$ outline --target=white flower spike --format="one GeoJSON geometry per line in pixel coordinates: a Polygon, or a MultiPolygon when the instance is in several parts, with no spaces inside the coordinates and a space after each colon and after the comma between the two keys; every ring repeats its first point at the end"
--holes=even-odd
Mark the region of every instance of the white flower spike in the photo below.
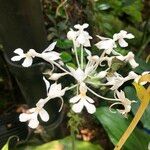
{"type": "Polygon", "coordinates": [[[25,58],[22,64],[23,67],[28,67],[32,65],[33,59],[37,54],[35,51],[36,50],[31,49],[26,53],[25,54],[21,48],[19,48],[15,50],[14,53],[18,54],[18,55],[11,58],[12,61],[19,61],[24,58],[25,58]]]}
{"type": "Polygon", "coordinates": [[[77,113],[80,113],[84,107],[87,109],[88,113],[92,114],[95,113],[96,109],[96,108],[93,104],[94,102],[95,101],[86,95],[87,91],[87,87],[86,87],[85,83],[81,83],[80,86],[80,94],[70,99],[70,103],[73,103],[72,110],[77,113]]]}
{"type": "Polygon", "coordinates": [[[29,127],[34,129],[38,127],[39,123],[38,118],[38,114],[44,122],[47,122],[49,119],[49,115],[45,109],[43,108],[45,104],[45,103],[44,99],[40,99],[36,105],[36,107],[34,108],[29,109],[27,113],[24,113],[20,114],[19,119],[22,123],[23,122],[29,121],[28,127],[29,125],[29,127]]]}
{"type": "Polygon", "coordinates": [[[134,37],[134,35],[130,33],[127,33],[127,31],[121,30],[120,32],[113,35],[113,37],[114,41],[118,41],[119,45],[122,47],[127,47],[128,45],[128,43],[123,39],[133,39],[134,37]]]}
{"type": "Polygon", "coordinates": [[[137,102],[132,100],[133,101],[131,101],[125,97],[125,94],[122,90],[119,92],[120,91],[116,91],[116,94],[118,98],[115,99],[119,99],[119,102],[116,102],[109,107],[111,111],[111,108],[115,105],[116,105],[120,104],[124,106],[124,109],[117,109],[117,111],[123,115],[125,115],[123,116],[127,118],[127,114],[131,111],[131,104],[135,102],[137,102]]]}

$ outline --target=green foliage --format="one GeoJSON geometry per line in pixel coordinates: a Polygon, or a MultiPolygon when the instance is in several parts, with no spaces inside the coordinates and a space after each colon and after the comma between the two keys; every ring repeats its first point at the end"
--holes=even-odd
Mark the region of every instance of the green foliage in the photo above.
{"type": "Polygon", "coordinates": [[[78,132],[79,125],[80,127],[83,122],[83,119],[79,116],[80,115],[75,113],[71,110],[72,111],[68,112],[67,116],[69,117],[68,126],[69,126],[71,131],[75,133],[79,133],[78,132]]]}
{"type": "Polygon", "coordinates": [[[55,45],[59,48],[64,49],[68,49],[72,47],[73,46],[72,41],[68,40],[59,40],[58,38],[57,43],[57,45],[55,45]]]}
{"type": "MultiPolygon", "coordinates": [[[[72,147],[71,142],[71,137],[66,137],[66,138],[58,140],[53,141],[39,146],[24,146],[19,148],[19,147],[15,150],[58,150],[56,149],[61,150],[71,150],[72,147]]],[[[93,144],[89,142],[86,142],[77,140],[75,141],[76,143],[76,150],[103,150],[100,145],[93,144]]]]}
{"type": "Polygon", "coordinates": [[[61,56],[62,61],[65,63],[70,62],[72,60],[72,56],[68,53],[66,52],[62,52],[60,58],[61,56]]]}
{"type": "Polygon", "coordinates": [[[9,150],[9,143],[13,138],[17,138],[18,140],[18,137],[16,136],[13,136],[9,137],[9,138],[5,145],[3,146],[1,150],[9,150]]]}
{"type": "MultiPolygon", "coordinates": [[[[113,113],[109,111],[109,109],[105,107],[100,107],[102,108],[98,108],[95,114],[95,115],[97,118],[101,123],[108,134],[108,135],[110,139],[113,143],[114,145],[117,144],[117,143],[122,135],[125,131],[129,125],[132,119],[132,118],[130,115],[128,119],[124,118],[121,114],[117,113],[113,113]]],[[[124,150],[133,150],[131,149],[146,150],[148,148],[148,144],[150,140],[150,135],[147,134],[142,130],[138,128],[135,128],[135,129],[127,141],[124,146],[124,150]]]]}

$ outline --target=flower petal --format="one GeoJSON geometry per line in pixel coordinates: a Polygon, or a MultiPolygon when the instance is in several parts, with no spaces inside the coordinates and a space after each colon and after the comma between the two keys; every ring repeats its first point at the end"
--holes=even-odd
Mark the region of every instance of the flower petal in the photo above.
{"type": "Polygon", "coordinates": [[[96,112],[96,107],[92,104],[88,103],[88,101],[84,101],[84,105],[86,108],[88,112],[88,113],[92,114],[96,112]]]}
{"type": "Polygon", "coordinates": [[[123,47],[127,47],[128,45],[128,43],[122,38],[121,37],[118,41],[120,46],[123,47]]]}
{"type": "Polygon", "coordinates": [[[133,39],[135,36],[132,34],[130,33],[126,35],[126,38],[129,39],[133,39]]]}
{"type": "Polygon", "coordinates": [[[77,113],[80,113],[82,110],[84,106],[84,105],[83,101],[85,100],[80,100],[80,101],[72,106],[72,110],[77,113]]]}
{"type": "Polygon", "coordinates": [[[45,82],[47,94],[49,92],[50,84],[51,83],[47,80],[45,79],[47,78],[43,77],[44,82],[45,82]]]}
{"type": "Polygon", "coordinates": [[[25,122],[29,120],[30,120],[31,116],[31,114],[30,114],[23,113],[19,115],[19,118],[20,122],[25,122]]]}
{"type": "Polygon", "coordinates": [[[52,51],[55,47],[56,43],[57,45],[57,40],[56,42],[54,42],[47,47],[43,52],[44,54],[44,52],[48,52],[52,51]]]}
{"type": "Polygon", "coordinates": [[[86,100],[90,103],[94,103],[94,100],[87,96],[86,95],[86,100]]]}
{"type": "Polygon", "coordinates": [[[27,67],[31,66],[33,61],[32,57],[26,57],[23,63],[22,62],[22,66],[27,67]]]}
{"type": "Polygon", "coordinates": [[[44,122],[47,122],[49,120],[49,116],[48,112],[44,109],[41,109],[41,111],[39,111],[39,114],[41,118],[44,122]]]}
{"type": "Polygon", "coordinates": [[[29,127],[34,129],[38,127],[39,123],[40,122],[36,119],[31,119],[29,122],[28,127],[29,125],[29,127]]]}
{"type": "Polygon", "coordinates": [[[60,54],[58,52],[52,51],[53,52],[43,53],[42,54],[42,58],[47,61],[52,61],[60,59],[60,54]]]}
{"type": "Polygon", "coordinates": [[[74,103],[78,102],[81,97],[79,96],[81,95],[76,95],[78,96],[75,96],[69,100],[70,103],[74,103]]]}
{"type": "Polygon", "coordinates": [[[17,55],[21,55],[24,54],[23,50],[20,48],[18,48],[14,50],[14,53],[19,54],[17,55]]]}
{"type": "Polygon", "coordinates": [[[18,61],[22,59],[23,58],[25,57],[19,55],[17,56],[15,56],[11,58],[11,61],[18,61]]]}

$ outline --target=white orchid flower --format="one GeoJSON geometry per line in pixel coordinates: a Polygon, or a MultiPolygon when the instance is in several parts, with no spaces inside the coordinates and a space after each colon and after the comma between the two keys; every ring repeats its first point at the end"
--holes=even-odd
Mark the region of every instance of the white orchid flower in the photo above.
{"type": "Polygon", "coordinates": [[[66,73],[52,73],[52,71],[51,70],[47,70],[47,71],[42,74],[44,74],[49,76],[49,78],[47,79],[55,81],[64,76],[68,74],[66,73]]]}
{"type": "Polygon", "coordinates": [[[135,102],[137,102],[132,100],[133,101],[131,101],[125,97],[125,93],[121,90],[120,92],[118,91],[116,91],[116,96],[115,96],[117,100],[118,98],[119,102],[116,102],[114,103],[109,107],[111,111],[111,108],[115,105],[116,105],[120,104],[124,106],[124,109],[117,109],[117,111],[126,117],[127,117],[127,115],[131,110],[131,104],[135,102]]]}
{"type": "Polygon", "coordinates": [[[116,72],[115,72],[113,76],[109,77],[106,77],[106,78],[108,82],[107,81],[106,85],[111,85],[113,86],[109,89],[114,90],[116,90],[125,83],[125,82],[136,78],[138,75],[132,71],[130,72],[129,72],[128,76],[124,77],[122,76],[116,72]]]}
{"type": "Polygon", "coordinates": [[[38,119],[38,115],[39,115],[41,119],[45,122],[47,122],[49,119],[49,115],[45,109],[43,108],[45,104],[45,103],[44,99],[40,99],[36,105],[36,107],[34,108],[29,109],[27,113],[24,113],[20,114],[19,119],[22,123],[23,122],[29,121],[28,127],[29,125],[29,127],[34,129],[38,127],[39,123],[38,119]]]}
{"type": "Polygon", "coordinates": [[[53,49],[54,49],[57,42],[54,42],[48,46],[41,54],[41,57],[45,60],[49,62],[58,60],[59,58],[60,60],[60,54],[57,52],[53,51],[53,49]]]}
{"type": "Polygon", "coordinates": [[[134,37],[134,35],[130,33],[127,33],[127,31],[121,30],[120,32],[113,35],[113,37],[114,41],[118,41],[119,45],[122,47],[127,47],[128,45],[128,43],[123,39],[133,39],[134,37]]]}
{"type": "Polygon", "coordinates": [[[96,108],[93,104],[94,102],[95,101],[86,95],[87,91],[87,87],[86,87],[85,83],[81,83],[80,86],[80,94],[70,99],[70,103],[73,103],[72,110],[77,113],[80,113],[84,107],[87,109],[88,113],[92,114],[95,113],[96,109],[96,108]]]}
{"type": "Polygon", "coordinates": [[[139,85],[143,85],[147,84],[146,80],[145,82],[141,82],[139,83],[140,78],[144,75],[150,74],[150,71],[146,71],[142,73],[142,74],[137,76],[134,81],[137,83],[141,84],[139,85]]]}
{"type": "Polygon", "coordinates": [[[80,83],[84,81],[85,80],[87,76],[84,71],[80,68],[78,68],[75,70],[74,68],[67,66],[70,71],[70,72],[75,79],[80,83]]]}
{"type": "Polygon", "coordinates": [[[78,24],[73,27],[79,31],[75,32],[77,33],[77,36],[75,41],[80,44],[86,47],[87,47],[91,46],[90,42],[90,38],[91,40],[92,38],[87,31],[85,31],[83,30],[89,26],[87,23],[85,23],[82,25],[78,24]]]}
{"type": "Polygon", "coordinates": [[[25,54],[21,48],[18,48],[14,50],[14,53],[18,54],[18,55],[11,58],[12,61],[19,61],[24,58],[25,58],[22,64],[22,66],[27,67],[31,66],[33,61],[33,59],[37,54],[35,50],[33,49],[31,49],[26,53],[25,54]]]}
{"type": "Polygon", "coordinates": [[[75,41],[75,40],[77,36],[77,31],[74,31],[73,29],[69,29],[71,30],[67,33],[67,38],[70,40],[75,41]]]}
{"type": "Polygon", "coordinates": [[[129,52],[126,56],[121,56],[123,55],[117,56],[116,57],[116,58],[122,61],[124,61],[129,62],[132,67],[133,68],[135,68],[140,65],[135,61],[133,52],[129,52]]]}
{"type": "Polygon", "coordinates": [[[106,54],[110,54],[113,50],[115,47],[116,49],[116,45],[114,40],[110,38],[108,38],[102,37],[97,35],[98,39],[99,37],[101,41],[95,44],[98,49],[104,49],[106,54]]]}
{"type": "Polygon", "coordinates": [[[44,78],[46,77],[43,77],[43,79],[45,83],[47,91],[47,96],[51,99],[55,99],[53,98],[59,97],[59,98],[63,96],[65,93],[67,89],[67,87],[63,89],[62,90],[62,85],[59,83],[58,85],[56,82],[50,86],[50,85],[49,81],[44,78]]]}

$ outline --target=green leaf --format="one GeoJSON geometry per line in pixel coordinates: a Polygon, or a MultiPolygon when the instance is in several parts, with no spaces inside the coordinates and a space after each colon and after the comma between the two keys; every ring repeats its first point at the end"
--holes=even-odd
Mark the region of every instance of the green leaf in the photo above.
{"type": "Polygon", "coordinates": [[[62,61],[66,63],[71,61],[72,60],[72,56],[70,54],[66,52],[62,52],[61,55],[61,57],[62,61]]]}
{"type": "Polygon", "coordinates": [[[110,8],[110,5],[106,3],[105,3],[98,5],[98,9],[101,10],[106,10],[110,8]]]}
{"type": "Polygon", "coordinates": [[[9,150],[9,143],[11,139],[16,138],[18,139],[18,136],[13,136],[9,137],[8,141],[6,143],[2,148],[1,150],[9,150]]]}
{"type": "MultiPolygon", "coordinates": [[[[97,108],[95,115],[101,123],[105,129],[108,134],[109,138],[115,146],[129,125],[132,119],[130,115],[128,119],[127,119],[122,116],[121,114],[117,113],[111,113],[108,108],[104,107],[100,107],[102,108],[97,108]]],[[[150,135],[149,135],[144,132],[145,131],[138,128],[135,128],[135,129],[128,139],[124,146],[124,150],[132,150],[136,149],[141,150],[146,150],[148,148],[148,144],[150,140],[150,135]]]]}
{"type": "MultiPolygon", "coordinates": [[[[124,88],[124,92],[125,92],[128,99],[132,100],[136,100],[138,102],[133,104],[132,105],[132,111],[134,115],[136,113],[138,108],[139,108],[140,105],[140,101],[136,95],[136,92],[134,88],[130,86],[128,86],[124,88]]],[[[141,119],[142,124],[143,122],[143,127],[144,127],[150,130],[150,118],[149,120],[150,112],[150,104],[147,109],[145,111],[141,119]]]]}
{"type": "MultiPolygon", "coordinates": [[[[71,137],[66,137],[66,138],[58,140],[53,141],[39,146],[26,146],[18,148],[16,149],[19,150],[71,150],[72,148],[71,137]]],[[[75,141],[76,149],[77,150],[103,150],[103,148],[99,145],[93,144],[89,142],[81,141],[77,140],[75,141]]]]}
{"type": "Polygon", "coordinates": [[[71,48],[73,44],[72,45],[72,41],[68,40],[59,40],[58,38],[57,43],[57,45],[55,45],[59,48],[66,49],[71,48]]]}

